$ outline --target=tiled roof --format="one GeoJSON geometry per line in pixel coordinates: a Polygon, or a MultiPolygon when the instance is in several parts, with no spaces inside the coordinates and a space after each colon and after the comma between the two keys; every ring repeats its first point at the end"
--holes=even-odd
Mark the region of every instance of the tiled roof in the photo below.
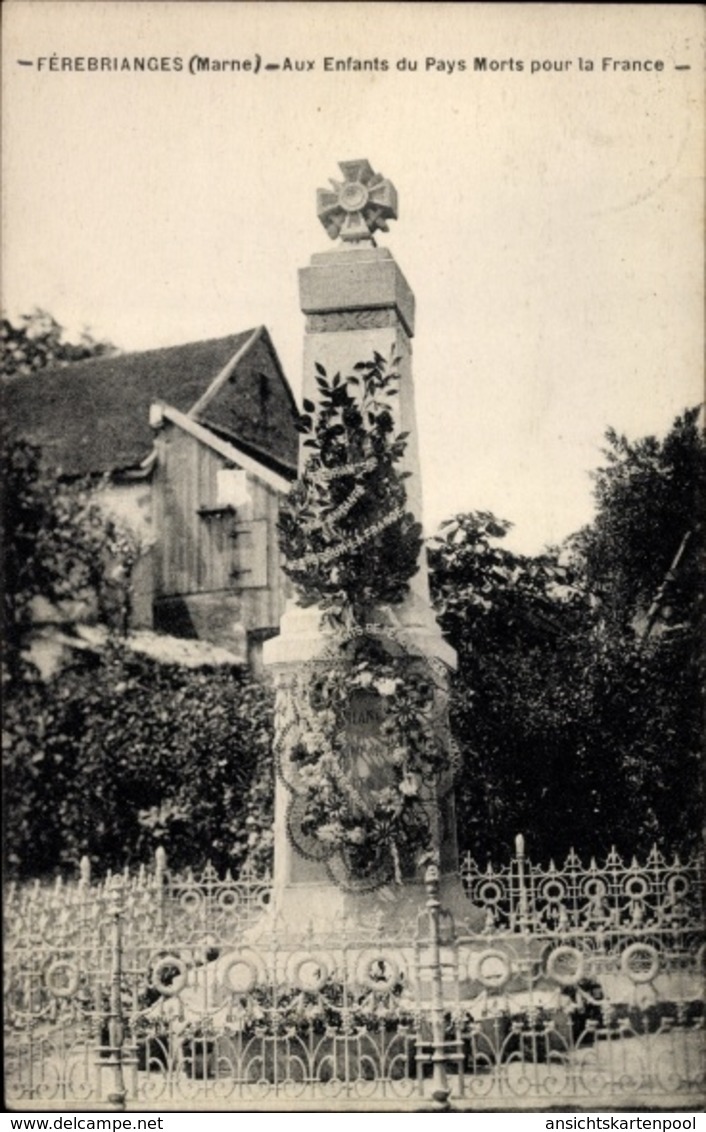
{"type": "MultiPolygon", "coordinates": [[[[213,382],[255,333],[251,330],[221,339],[190,343],[173,347],[87,360],[76,364],[3,381],[3,415],[14,430],[40,446],[48,463],[66,476],[111,473],[137,468],[152,450],[153,435],[149,423],[149,407],[153,401],[164,401],[187,414],[204,396],[213,382]]],[[[268,463],[287,469],[296,468],[297,436],[294,426],[295,404],[268,334],[263,328],[226,382],[214,389],[213,395],[196,417],[202,423],[242,443],[268,463]]]]}

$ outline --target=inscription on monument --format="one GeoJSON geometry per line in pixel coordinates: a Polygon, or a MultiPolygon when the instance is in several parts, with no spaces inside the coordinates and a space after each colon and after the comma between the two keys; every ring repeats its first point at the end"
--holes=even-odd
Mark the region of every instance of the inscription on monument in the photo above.
{"type": "Polygon", "coordinates": [[[346,737],[350,772],[357,786],[365,790],[379,790],[393,784],[393,775],[386,744],[380,733],[385,716],[384,700],[376,693],[364,690],[354,690],[350,698],[346,730],[346,737]]]}

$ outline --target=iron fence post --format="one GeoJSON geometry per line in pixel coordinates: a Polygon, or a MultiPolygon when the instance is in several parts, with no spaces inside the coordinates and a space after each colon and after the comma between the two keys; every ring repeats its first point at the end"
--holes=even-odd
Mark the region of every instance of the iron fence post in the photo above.
{"type": "Polygon", "coordinates": [[[107,1051],[109,1070],[112,1076],[111,1089],[106,1100],[114,1111],[124,1111],[126,1106],[126,1093],[123,1070],[123,1050],[125,1031],[122,1004],[122,929],[123,897],[121,877],[115,876],[112,882],[110,892],[109,914],[111,918],[111,969],[110,1002],[108,1020],[109,1047],[107,1051]]]}
{"type": "Polygon", "coordinates": [[[80,860],[79,867],[79,886],[83,896],[90,890],[91,876],[91,864],[88,855],[83,855],[80,860]]]}
{"type": "Polygon", "coordinates": [[[427,895],[426,906],[429,914],[430,934],[431,1004],[433,1107],[435,1111],[450,1111],[449,1090],[446,1062],[445,1019],[440,946],[440,925],[439,870],[435,864],[430,864],[426,869],[424,878],[427,895]]]}
{"type": "Polygon", "coordinates": [[[515,839],[516,858],[518,869],[518,890],[519,912],[519,922],[522,933],[526,934],[530,928],[531,920],[527,889],[525,869],[525,840],[523,834],[518,834],[515,839]]]}
{"type": "Polygon", "coordinates": [[[155,884],[157,900],[156,924],[159,935],[161,936],[164,926],[164,914],[165,878],[167,861],[166,857],[166,853],[163,847],[159,846],[156,850],[155,855],[155,884]]]}

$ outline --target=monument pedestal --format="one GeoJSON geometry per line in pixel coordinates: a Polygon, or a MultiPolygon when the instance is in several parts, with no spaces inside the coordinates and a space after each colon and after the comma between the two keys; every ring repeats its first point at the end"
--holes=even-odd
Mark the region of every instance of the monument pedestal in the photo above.
{"type": "MultiPolygon", "coordinates": [[[[310,934],[318,938],[334,935],[382,933],[387,939],[403,933],[412,939],[418,917],[425,909],[425,891],[421,877],[404,877],[401,883],[387,883],[370,891],[356,891],[333,881],[328,863],[309,859],[296,849],[290,826],[292,794],[281,773],[277,775],[275,799],[275,856],[272,911],[263,929],[288,936],[310,934]]],[[[313,679],[318,667],[327,668],[336,639],[322,630],[319,607],[301,608],[291,601],[282,619],[280,636],[265,642],[265,663],[274,676],[278,691],[277,717],[281,725],[288,717],[292,683],[308,671],[313,679]]],[[[455,651],[443,640],[431,608],[413,594],[400,606],[379,608],[367,631],[404,647],[411,657],[436,666],[438,680],[455,662],[455,651]]],[[[433,830],[441,871],[440,894],[442,906],[452,913],[456,922],[465,922],[478,931],[483,920],[469,902],[459,877],[453,793],[450,789],[441,797],[431,799],[433,830]]]]}

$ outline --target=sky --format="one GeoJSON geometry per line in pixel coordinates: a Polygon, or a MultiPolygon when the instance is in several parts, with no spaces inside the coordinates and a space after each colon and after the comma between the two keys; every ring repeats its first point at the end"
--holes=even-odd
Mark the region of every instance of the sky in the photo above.
{"type": "Polygon", "coordinates": [[[338,161],[365,158],[398,188],[399,218],[377,242],[391,250],[417,297],[414,367],[426,528],[465,510],[487,510],[515,524],[506,544],[529,554],[564,538],[592,517],[591,470],[600,465],[604,431],[610,425],[632,437],[666,432],[677,413],[703,399],[703,10],[679,5],[131,3],[9,0],[4,6],[3,79],[3,307],[12,318],[39,305],[75,334],[84,327],[129,351],[221,336],[266,324],[296,396],[300,394],[304,319],[299,309],[297,272],[315,253],[334,248],[316,217],[315,190],[339,175],[338,161]],[[154,70],[134,71],[134,57],[158,60],[154,70]],[[209,67],[190,73],[195,55],[209,67]]]}

